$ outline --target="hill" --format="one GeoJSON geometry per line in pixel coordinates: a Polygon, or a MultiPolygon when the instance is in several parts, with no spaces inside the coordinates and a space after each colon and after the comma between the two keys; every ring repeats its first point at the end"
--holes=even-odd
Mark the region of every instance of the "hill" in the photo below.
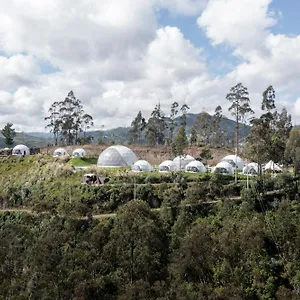
{"type": "MultiPolygon", "coordinates": [[[[35,148],[35,147],[39,148],[40,147],[44,147],[48,145],[49,144],[53,144],[53,140],[50,138],[43,138],[39,136],[33,136],[27,133],[19,132],[18,133],[17,131],[16,136],[14,139],[14,145],[20,144],[24,144],[31,148],[35,148]]],[[[5,140],[1,133],[0,134],[0,147],[2,148],[7,147],[5,143],[5,140]]]]}
{"type": "MultiPolygon", "coordinates": [[[[110,143],[127,144],[130,139],[130,127],[118,127],[113,129],[105,130],[93,130],[88,132],[87,134],[92,137],[92,143],[97,144],[100,137],[104,143],[110,143]]],[[[26,133],[18,133],[15,139],[16,144],[20,143],[24,143],[30,147],[40,147],[45,146],[48,144],[53,144],[53,141],[51,133],[45,132],[30,132],[26,133]]],[[[192,113],[188,113],[186,116],[187,123],[186,128],[186,133],[190,135],[193,124],[198,120],[199,127],[202,128],[206,126],[200,123],[205,119],[205,122],[211,125],[214,124],[215,120],[214,117],[204,112],[196,114],[192,113]],[[201,118],[206,114],[205,118],[201,118]]],[[[223,118],[220,125],[220,129],[229,139],[233,139],[235,128],[235,121],[227,118],[223,118]]],[[[241,140],[249,134],[250,127],[246,125],[241,125],[239,133],[241,140]]],[[[176,117],[175,122],[177,129],[180,122],[180,117],[176,117]]],[[[4,139],[0,136],[0,146],[5,147],[4,139]]],[[[166,122],[169,123],[170,119],[166,117],[166,122]]]]}

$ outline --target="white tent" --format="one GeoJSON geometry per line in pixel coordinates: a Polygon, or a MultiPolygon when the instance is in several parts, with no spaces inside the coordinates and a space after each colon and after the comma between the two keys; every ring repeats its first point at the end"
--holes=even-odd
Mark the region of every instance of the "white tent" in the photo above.
{"type": "Polygon", "coordinates": [[[175,171],[176,167],[174,162],[171,160],[166,160],[160,164],[159,167],[159,172],[166,172],[175,171]]]}
{"type": "Polygon", "coordinates": [[[76,149],[72,152],[72,157],[82,157],[86,155],[86,151],[84,149],[80,148],[76,149]]]}
{"type": "Polygon", "coordinates": [[[250,163],[245,165],[245,167],[243,169],[242,173],[246,175],[247,174],[254,175],[258,174],[258,168],[259,168],[257,163],[253,162],[250,163]]]}
{"type": "Polygon", "coordinates": [[[222,160],[223,161],[225,161],[231,164],[233,168],[237,168],[239,170],[243,170],[244,164],[244,162],[241,157],[240,157],[236,155],[229,155],[225,156],[222,160]]]}
{"type": "Polygon", "coordinates": [[[282,170],[278,165],[271,160],[264,166],[263,170],[266,171],[270,170],[269,171],[277,172],[281,172],[282,170]]]}
{"type": "Polygon", "coordinates": [[[195,160],[195,158],[189,155],[183,155],[181,156],[177,156],[173,161],[175,165],[175,170],[184,170],[185,168],[190,162],[195,160]]]}
{"type": "Polygon", "coordinates": [[[67,151],[63,148],[58,148],[54,151],[53,155],[54,157],[58,157],[67,156],[68,155],[67,151]]]}
{"type": "Polygon", "coordinates": [[[186,165],[185,170],[185,171],[190,172],[198,172],[205,173],[206,171],[206,169],[202,162],[195,160],[193,161],[192,161],[186,165]]]}
{"type": "Polygon", "coordinates": [[[132,171],[139,172],[153,172],[154,170],[153,166],[148,162],[145,160],[140,160],[136,161],[132,167],[132,171]]]}
{"type": "Polygon", "coordinates": [[[99,156],[97,164],[100,167],[116,167],[129,166],[134,164],[137,160],[135,153],[130,149],[129,148],[124,146],[119,145],[117,146],[112,146],[105,149],[99,156]]]}
{"type": "Polygon", "coordinates": [[[229,162],[226,161],[222,161],[220,162],[213,168],[213,172],[216,172],[217,169],[220,173],[225,174],[232,174],[230,175],[234,174],[234,170],[232,166],[229,162]]]}
{"type": "Polygon", "coordinates": [[[14,155],[30,155],[30,149],[25,145],[20,144],[18,145],[17,145],[13,148],[12,153],[14,155]]]}

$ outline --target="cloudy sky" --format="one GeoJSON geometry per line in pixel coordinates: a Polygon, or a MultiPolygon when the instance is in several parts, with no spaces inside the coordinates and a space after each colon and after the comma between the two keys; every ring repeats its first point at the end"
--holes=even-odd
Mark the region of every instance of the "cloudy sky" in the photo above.
{"type": "Polygon", "coordinates": [[[231,86],[241,82],[248,88],[253,109],[259,114],[261,95],[266,86],[273,85],[276,91],[276,104],[280,110],[284,105],[292,115],[294,123],[300,123],[300,23],[299,18],[300,0],[92,0],[0,0],[0,127],[10,121],[18,131],[43,131],[46,124],[44,118],[53,101],[62,101],[71,89],[80,100],[86,112],[94,117],[96,130],[103,125],[107,128],[129,125],[140,109],[147,118],[159,100],[164,111],[168,115],[170,105],[175,101],[188,104],[194,114],[205,110],[212,114],[216,106],[221,105],[224,113],[228,116],[228,104],[225,97],[231,86]]]}

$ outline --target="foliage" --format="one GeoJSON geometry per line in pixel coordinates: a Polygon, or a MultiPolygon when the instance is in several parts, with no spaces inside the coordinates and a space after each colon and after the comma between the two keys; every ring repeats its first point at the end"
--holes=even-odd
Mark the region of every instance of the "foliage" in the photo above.
{"type": "Polygon", "coordinates": [[[16,135],[15,129],[13,128],[13,124],[11,123],[7,123],[1,131],[1,132],[5,139],[5,144],[9,147],[11,147],[14,143],[14,138],[16,135]]]}
{"type": "Polygon", "coordinates": [[[56,146],[59,141],[67,145],[76,144],[79,142],[79,134],[82,130],[84,134],[83,138],[85,141],[86,137],[85,136],[87,129],[94,125],[92,116],[84,112],[83,107],[80,100],[75,97],[73,91],[70,91],[64,101],[54,102],[48,110],[49,116],[45,117],[45,120],[49,121],[49,124],[45,127],[50,129],[50,131],[53,135],[56,146]]]}

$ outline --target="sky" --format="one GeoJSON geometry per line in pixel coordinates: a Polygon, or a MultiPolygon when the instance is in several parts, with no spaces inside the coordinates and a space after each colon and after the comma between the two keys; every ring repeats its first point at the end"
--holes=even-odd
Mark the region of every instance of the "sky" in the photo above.
{"type": "Polygon", "coordinates": [[[222,106],[224,115],[230,117],[228,110],[229,104],[225,98],[231,87],[240,82],[248,88],[252,108],[257,116],[261,114],[260,107],[263,91],[272,84],[276,92],[276,105],[279,110],[286,107],[295,125],[300,123],[300,23],[298,15],[300,8],[300,0],[101,0],[0,0],[0,123],[1,129],[9,121],[17,131],[46,131],[44,117],[49,115],[48,110],[54,101],[63,101],[71,89],[81,102],[85,111],[93,116],[96,129],[107,129],[123,126],[129,126],[139,110],[148,119],[156,104],[160,103],[165,114],[169,116],[171,103],[176,102],[189,105],[191,113],[207,112],[212,114],[218,105],[222,106]]]}

